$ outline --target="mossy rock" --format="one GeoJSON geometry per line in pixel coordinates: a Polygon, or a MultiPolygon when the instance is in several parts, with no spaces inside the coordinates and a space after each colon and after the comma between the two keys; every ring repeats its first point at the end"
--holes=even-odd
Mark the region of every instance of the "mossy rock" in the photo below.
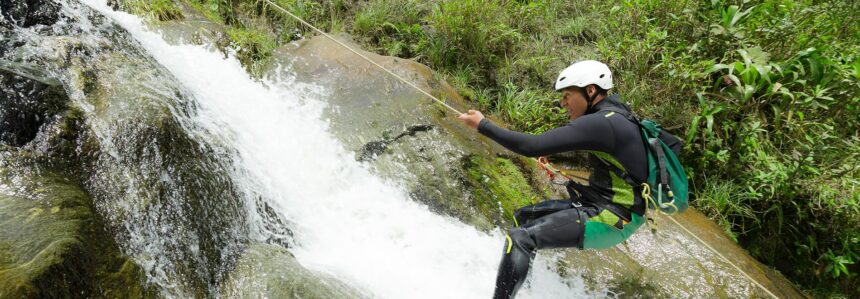
{"type": "Polygon", "coordinates": [[[513,214],[515,210],[521,207],[538,203],[547,197],[547,194],[538,194],[526,178],[521,169],[511,158],[499,157],[487,159],[480,156],[471,156],[463,159],[464,168],[467,172],[468,184],[472,187],[477,206],[481,213],[487,215],[493,215],[494,222],[512,224],[513,214]]]}
{"type": "Polygon", "coordinates": [[[203,5],[193,2],[162,0],[153,3],[141,0],[111,0],[113,7],[143,17],[149,27],[161,32],[166,41],[172,44],[184,44],[207,45],[212,46],[226,53],[226,48],[230,43],[227,26],[219,22],[212,20],[191,5],[203,5]]]}
{"type": "Polygon", "coordinates": [[[93,211],[91,198],[74,180],[53,171],[19,165],[20,154],[2,151],[0,161],[0,298],[58,298],[67,297],[118,298],[146,298],[155,296],[154,289],[146,286],[143,272],[130,258],[120,253],[117,245],[105,230],[100,219],[93,211]]]}
{"type": "Polygon", "coordinates": [[[304,268],[287,249],[267,244],[253,243],[247,247],[243,255],[238,262],[234,271],[230,275],[222,289],[222,295],[226,298],[367,298],[367,296],[358,290],[326,274],[317,272],[304,268]]]}
{"type": "Polygon", "coordinates": [[[151,21],[164,21],[181,20],[185,18],[185,16],[176,1],[170,0],[108,0],[108,4],[113,7],[122,9],[131,13],[139,15],[151,21]]]}
{"type": "Polygon", "coordinates": [[[167,277],[154,282],[166,289],[177,289],[177,295],[213,296],[217,289],[217,282],[239,254],[238,248],[248,240],[247,208],[230,175],[232,152],[216,139],[195,129],[193,118],[197,108],[186,89],[165,67],[161,65],[125,30],[85,5],[71,0],[61,14],[71,14],[78,19],[85,18],[89,22],[71,22],[52,28],[51,33],[36,37],[4,31],[0,46],[7,46],[0,54],[0,59],[15,62],[3,65],[18,74],[31,69],[43,69],[68,95],[67,109],[58,113],[55,119],[43,126],[36,138],[27,145],[38,162],[74,177],[92,197],[92,204],[102,217],[112,236],[122,244],[124,251],[147,265],[150,277],[167,277]],[[93,25],[85,30],[79,28],[81,23],[93,25]]]}

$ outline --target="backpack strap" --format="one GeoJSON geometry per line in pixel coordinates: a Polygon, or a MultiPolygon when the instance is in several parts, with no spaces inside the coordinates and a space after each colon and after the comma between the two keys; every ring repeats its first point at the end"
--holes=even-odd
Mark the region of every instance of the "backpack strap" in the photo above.
{"type": "MultiPolygon", "coordinates": [[[[652,151],[656,157],[660,180],[658,183],[658,197],[660,202],[658,203],[662,205],[662,191],[664,187],[671,199],[672,194],[668,180],[668,171],[666,165],[666,154],[663,148],[658,134],[658,138],[650,138],[646,135],[638,117],[633,114],[625,104],[617,103],[628,109],[623,109],[620,107],[614,105],[610,105],[600,110],[603,111],[609,111],[617,113],[623,116],[638,126],[642,133],[644,145],[652,151]]],[[[609,163],[601,159],[605,164],[615,170],[617,174],[623,173],[622,178],[629,182],[635,182],[637,185],[643,183],[637,181],[627,174],[622,172],[609,163]]]]}
{"type": "MultiPolygon", "coordinates": [[[[655,155],[659,173],[659,181],[657,186],[659,206],[663,204],[662,195],[662,191],[667,191],[671,200],[672,192],[669,183],[668,171],[666,165],[666,154],[663,148],[658,133],[658,138],[650,138],[647,134],[638,117],[623,103],[616,102],[613,104],[618,104],[624,107],[624,109],[616,105],[609,105],[601,109],[601,111],[610,111],[620,114],[633,123],[639,128],[643,141],[643,145],[651,151],[655,155]]],[[[617,174],[635,188],[643,184],[647,184],[647,177],[645,182],[641,182],[604,160],[599,159],[617,174]]]]}
{"type": "MultiPolygon", "coordinates": [[[[621,115],[631,122],[635,124],[640,131],[640,136],[642,129],[639,122],[638,117],[633,114],[629,109],[625,109],[614,105],[610,105],[606,107],[604,107],[599,111],[609,111],[617,113],[621,115]]],[[[616,175],[628,182],[632,186],[636,187],[644,183],[635,179],[627,173],[616,167],[607,161],[603,160],[598,157],[598,159],[615,172],[616,175]]],[[[643,137],[643,145],[650,147],[647,141],[643,137]]],[[[619,103],[618,104],[622,105],[624,104],[619,103]]],[[[627,108],[625,104],[624,107],[627,108]]]]}
{"type": "Polygon", "coordinates": [[[628,106],[622,103],[616,101],[612,101],[609,106],[601,107],[601,111],[608,111],[615,112],[623,116],[638,126],[639,126],[639,118],[632,112],[628,106]],[[618,105],[623,107],[616,106],[618,105]]]}
{"type": "Polygon", "coordinates": [[[668,186],[668,176],[665,159],[665,153],[662,147],[661,142],[659,138],[649,138],[648,144],[652,151],[656,154],[659,167],[660,175],[660,183],[664,186],[668,186]]]}
{"type": "MultiPolygon", "coordinates": [[[[608,210],[628,222],[630,222],[632,218],[632,210],[628,208],[623,207],[611,202],[603,197],[596,194],[593,194],[592,198],[597,198],[592,202],[599,207],[608,210]]],[[[633,192],[636,192],[641,184],[626,172],[605,160],[599,157],[595,157],[605,165],[620,178],[633,188],[633,192]]],[[[627,109],[624,109],[615,105],[610,105],[602,108],[600,111],[608,111],[617,113],[623,116],[627,119],[635,124],[639,127],[639,120],[627,109]]],[[[627,108],[627,106],[620,103],[616,103],[623,106],[627,108]]]]}

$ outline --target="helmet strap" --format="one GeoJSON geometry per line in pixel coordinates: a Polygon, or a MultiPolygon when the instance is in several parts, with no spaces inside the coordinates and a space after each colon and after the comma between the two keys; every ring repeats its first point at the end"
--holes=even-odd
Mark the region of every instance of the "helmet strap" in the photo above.
{"type": "Polygon", "coordinates": [[[589,96],[586,90],[588,86],[581,88],[580,89],[580,90],[584,98],[586,99],[587,103],[586,113],[590,110],[592,109],[594,100],[598,94],[598,92],[595,92],[594,95],[589,96]]]}

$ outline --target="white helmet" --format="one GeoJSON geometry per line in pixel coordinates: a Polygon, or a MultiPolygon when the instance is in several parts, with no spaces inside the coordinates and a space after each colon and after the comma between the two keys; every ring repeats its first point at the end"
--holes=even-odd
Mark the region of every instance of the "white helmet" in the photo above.
{"type": "Polygon", "coordinates": [[[607,65],[598,61],[590,60],[575,62],[561,72],[555,84],[555,89],[558,91],[571,86],[583,87],[594,84],[605,90],[610,90],[613,86],[611,72],[607,65]]]}

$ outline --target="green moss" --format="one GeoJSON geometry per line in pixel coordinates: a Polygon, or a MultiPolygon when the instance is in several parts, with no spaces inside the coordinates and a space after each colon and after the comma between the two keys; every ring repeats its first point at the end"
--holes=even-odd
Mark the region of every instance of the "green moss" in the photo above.
{"type": "Polygon", "coordinates": [[[0,265],[7,265],[12,263],[15,261],[14,256],[12,252],[12,243],[7,241],[0,241],[0,265]]]}
{"type": "Polygon", "coordinates": [[[156,293],[154,288],[142,283],[145,279],[145,275],[140,267],[129,258],[115,257],[113,263],[104,265],[96,275],[101,278],[101,295],[105,298],[154,298],[156,293]],[[115,265],[119,265],[118,269],[115,265]]]}
{"type": "Polygon", "coordinates": [[[522,173],[517,165],[508,158],[500,157],[489,159],[478,156],[468,156],[464,161],[469,183],[474,188],[473,199],[480,212],[496,222],[510,224],[513,218],[513,212],[520,207],[536,203],[543,199],[539,191],[530,185],[526,176],[522,173]]]}
{"type": "Polygon", "coordinates": [[[93,211],[90,197],[73,181],[50,170],[29,166],[27,160],[13,158],[21,155],[13,154],[0,161],[0,169],[12,170],[1,172],[0,182],[4,187],[0,193],[0,298],[40,297],[47,298],[75,297],[79,296],[102,298],[148,298],[154,296],[153,289],[146,287],[141,270],[128,257],[121,254],[115,242],[106,232],[100,220],[93,211]],[[118,272],[113,265],[122,263],[129,264],[118,272]]]}
{"type": "Polygon", "coordinates": [[[234,45],[238,48],[237,57],[252,71],[256,70],[260,65],[264,64],[265,60],[270,57],[272,52],[277,47],[273,36],[266,32],[252,28],[231,27],[227,33],[234,45]]]}

